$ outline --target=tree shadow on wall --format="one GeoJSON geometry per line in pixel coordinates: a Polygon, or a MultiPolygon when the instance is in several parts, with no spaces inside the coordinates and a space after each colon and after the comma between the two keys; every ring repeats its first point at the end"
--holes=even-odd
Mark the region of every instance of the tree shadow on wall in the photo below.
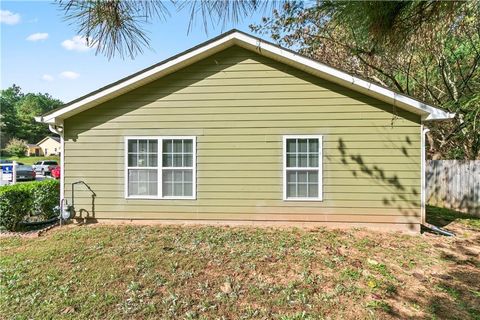
{"type": "MultiPolygon", "coordinates": [[[[352,175],[356,179],[360,179],[365,178],[369,179],[369,183],[379,186],[386,190],[381,199],[384,209],[396,209],[403,215],[405,223],[413,230],[418,222],[420,217],[420,182],[418,187],[406,185],[398,175],[398,169],[385,170],[381,164],[371,164],[367,162],[361,154],[351,151],[342,138],[339,138],[337,148],[340,153],[340,161],[352,175]],[[387,192],[391,193],[387,197],[387,192]]],[[[396,146],[406,158],[409,158],[408,147],[412,143],[407,136],[405,142],[398,146],[396,146]]]]}

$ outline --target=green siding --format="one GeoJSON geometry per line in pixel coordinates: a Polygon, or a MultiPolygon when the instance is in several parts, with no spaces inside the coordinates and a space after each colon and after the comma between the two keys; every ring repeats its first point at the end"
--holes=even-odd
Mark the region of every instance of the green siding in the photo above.
{"type": "Polygon", "coordinates": [[[240,48],[233,47],[172,74],[65,120],[65,195],[70,198],[72,181],[85,180],[97,194],[93,214],[91,199],[88,192],[79,190],[76,194],[76,207],[87,211],[96,218],[137,219],[150,219],[299,221],[418,224],[420,219],[420,118],[401,109],[326,81],[240,48]],[[128,135],[197,135],[197,200],[124,200],[124,138],[128,135]],[[323,202],[282,201],[282,134],[320,134],[324,136],[323,161],[323,202]]]}

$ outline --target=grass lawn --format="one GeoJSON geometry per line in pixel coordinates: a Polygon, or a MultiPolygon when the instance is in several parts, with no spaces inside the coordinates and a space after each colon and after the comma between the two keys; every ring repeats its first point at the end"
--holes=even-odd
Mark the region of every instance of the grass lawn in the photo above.
{"type": "Polygon", "coordinates": [[[6,157],[5,159],[19,162],[23,163],[26,165],[32,165],[37,162],[43,160],[55,160],[59,162],[60,161],[59,156],[41,156],[37,157],[33,156],[29,157],[25,156],[23,157],[6,157]]]}
{"type": "Polygon", "coordinates": [[[1,271],[0,318],[11,319],[90,318],[103,319],[125,318],[132,319],[391,319],[397,318],[444,319],[480,319],[480,225],[458,218],[447,225],[459,235],[451,238],[427,234],[416,236],[360,230],[298,229],[259,229],[244,227],[175,226],[144,226],[72,225],[52,230],[42,237],[33,239],[7,238],[0,239],[1,271]]]}

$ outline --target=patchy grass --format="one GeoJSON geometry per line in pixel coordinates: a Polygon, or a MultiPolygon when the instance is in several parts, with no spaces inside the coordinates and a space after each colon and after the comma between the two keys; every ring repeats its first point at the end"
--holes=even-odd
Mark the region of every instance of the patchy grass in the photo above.
{"type": "MultiPolygon", "coordinates": [[[[359,230],[335,230],[267,229],[196,226],[119,226],[91,225],[87,226],[69,226],[54,230],[43,237],[32,239],[0,238],[0,300],[1,318],[32,319],[122,318],[149,319],[163,318],[186,319],[317,319],[321,318],[366,319],[419,318],[430,319],[480,319],[480,273],[479,269],[480,229],[470,228],[454,239],[428,234],[417,236],[359,230]]],[[[458,229],[466,225],[457,221],[458,229]]]]}
{"type": "Polygon", "coordinates": [[[37,156],[26,157],[28,156],[21,157],[17,157],[11,156],[13,157],[6,157],[5,159],[19,162],[23,163],[26,165],[32,165],[37,162],[39,161],[46,160],[56,160],[57,162],[61,161],[59,159],[59,156],[43,156],[35,157],[37,156]]]}

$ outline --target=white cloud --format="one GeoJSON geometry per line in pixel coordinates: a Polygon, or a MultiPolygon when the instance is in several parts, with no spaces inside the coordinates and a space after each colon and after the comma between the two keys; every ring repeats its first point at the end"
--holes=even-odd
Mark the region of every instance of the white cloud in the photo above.
{"type": "Polygon", "coordinates": [[[68,79],[72,80],[76,79],[81,75],[77,73],[72,71],[64,71],[59,74],[60,77],[64,79],[68,79]]]}
{"type": "Polygon", "coordinates": [[[31,41],[35,41],[46,40],[48,37],[49,36],[48,33],[36,33],[29,35],[26,39],[26,40],[31,41]]]}
{"type": "Polygon", "coordinates": [[[67,50],[79,51],[82,52],[87,51],[94,47],[95,47],[95,45],[91,45],[89,46],[85,37],[79,36],[78,35],[73,37],[62,42],[61,45],[67,50]]]}
{"type": "Polygon", "coordinates": [[[18,13],[14,13],[10,11],[6,10],[0,10],[0,23],[2,23],[10,25],[14,25],[20,22],[20,16],[18,13]]]}
{"type": "Polygon", "coordinates": [[[54,79],[55,78],[51,75],[49,74],[45,74],[41,76],[42,80],[49,81],[53,81],[54,79]]]}

